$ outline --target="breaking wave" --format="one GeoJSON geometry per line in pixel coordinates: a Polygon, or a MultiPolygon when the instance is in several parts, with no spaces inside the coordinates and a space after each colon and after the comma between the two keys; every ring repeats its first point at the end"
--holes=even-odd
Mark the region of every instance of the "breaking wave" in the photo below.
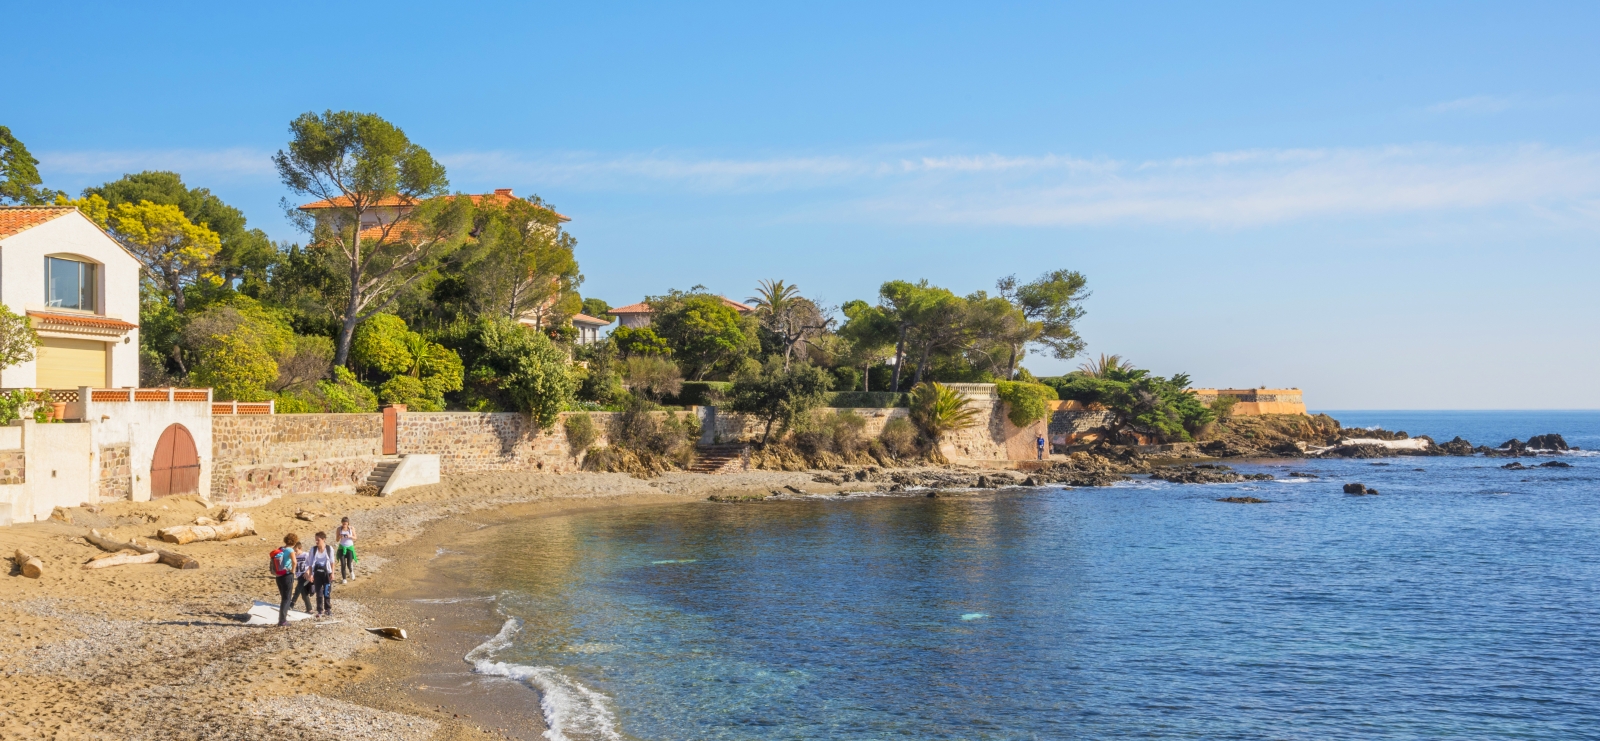
{"type": "Polygon", "coordinates": [[[608,699],[604,695],[581,684],[552,667],[523,665],[493,660],[492,656],[510,646],[514,637],[521,629],[522,621],[510,617],[496,635],[468,652],[465,659],[481,675],[507,678],[527,684],[539,692],[541,708],[547,728],[544,736],[551,741],[624,741],[608,699]]]}

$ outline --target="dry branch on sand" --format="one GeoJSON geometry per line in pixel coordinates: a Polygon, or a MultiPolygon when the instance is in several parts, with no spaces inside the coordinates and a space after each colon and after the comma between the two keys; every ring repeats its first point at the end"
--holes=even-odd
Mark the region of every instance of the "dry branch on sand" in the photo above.
{"type": "Polygon", "coordinates": [[[198,541],[227,540],[256,533],[253,522],[248,514],[234,512],[230,510],[225,512],[223,521],[214,525],[186,525],[164,528],[157,532],[163,541],[180,545],[198,541]]]}
{"type": "Polygon", "coordinates": [[[295,513],[295,518],[305,521],[313,521],[322,518],[331,516],[330,513],[304,509],[297,509],[295,513]]]}
{"type": "Polygon", "coordinates": [[[36,579],[42,575],[42,561],[38,558],[27,553],[21,549],[17,549],[14,555],[15,561],[20,568],[23,576],[36,579]]]}
{"type": "Polygon", "coordinates": [[[88,542],[106,551],[117,552],[129,550],[142,554],[149,554],[153,553],[158,555],[158,561],[178,569],[194,569],[199,568],[199,562],[191,557],[175,552],[147,547],[134,542],[124,543],[101,536],[96,530],[91,530],[89,534],[84,536],[88,542]]]}
{"type": "Polygon", "coordinates": [[[126,549],[112,553],[104,553],[94,557],[91,561],[82,565],[83,569],[97,569],[129,564],[157,563],[160,559],[160,554],[155,552],[143,553],[130,549],[126,549]]]}

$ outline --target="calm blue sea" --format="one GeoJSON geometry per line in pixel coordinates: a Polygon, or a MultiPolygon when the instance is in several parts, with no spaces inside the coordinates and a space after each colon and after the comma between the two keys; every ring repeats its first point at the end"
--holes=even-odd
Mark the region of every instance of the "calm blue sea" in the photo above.
{"type": "MultiPolygon", "coordinates": [[[[837,498],[744,505],[696,504],[546,519],[502,526],[467,580],[497,593],[507,628],[468,657],[481,674],[515,678],[540,691],[553,739],[1441,739],[1600,739],[1600,457],[1563,456],[1573,468],[1506,471],[1502,459],[1434,458],[1278,463],[1238,468],[1275,473],[1279,481],[1232,485],[1175,485],[1145,481],[1107,488],[1033,490],[945,499],[837,498]],[[1377,497],[1344,496],[1340,485],[1356,480],[1382,491],[1377,497]],[[1260,505],[1218,503],[1231,494],[1267,499],[1260,505]]],[[[1485,443],[1555,431],[1582,447],[1600,449],[1600,413],[1340,413],[1340,421],[1485,443]]]]}

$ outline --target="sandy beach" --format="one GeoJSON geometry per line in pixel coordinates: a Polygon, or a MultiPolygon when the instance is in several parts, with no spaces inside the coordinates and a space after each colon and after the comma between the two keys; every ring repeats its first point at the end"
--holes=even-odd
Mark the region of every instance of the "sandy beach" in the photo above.
{"type": "Polygon", "coordinates": [[[764,494],[788,485],[820,493],[855,486],[818,484],[810,474],[759,471],[728,475],[671,474],[647,481],[618,474],[501,473],[456,477],[382,498],[337,494],[293,495],[250,509],[258,535],[170,547],[200,561],[200,569],[180,570],[158,563],[85,570],[80,566],[101,551],[82,538],[92,528],[116,540],[156,541],[156,530],[222,511],[190,496],[71,509],[69,522],[54,520],[0,530],[0,544],[8,556],[20,547],[43,561],[43,577],[26,579],[14,564],[0,587],[0,688],[0,737],[23,739],[259,739],[313,732],[349,739],[537,739],[543,730],[535,693],[509,682],[470,693],[461,692],[464,654],[500,626],[488,604],[431,577],[429,564],[446,544],[493,523],[608,508],[637,507],[702,500],[711,495],[764,494]],[[360,535],[357,579],[335,587],[332,619],[300,621],[287,628],[243,625],[253,600],[278,600],[265,558],[286,533],[332,532],[342,516],[350,516],[360,535]],[[384,624],[404,627],[410,640],[390,641],[363,630],[384,624]],[[300,508],[329,513],[311,523],[294,518],[300,508]]]}

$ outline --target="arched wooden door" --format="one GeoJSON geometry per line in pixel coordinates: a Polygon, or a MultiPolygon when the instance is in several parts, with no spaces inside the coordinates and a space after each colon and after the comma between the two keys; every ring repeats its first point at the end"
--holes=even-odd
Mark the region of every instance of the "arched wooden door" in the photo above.
{"type": "Polygon", "coordinates": [[[196,448],[192,437],[188,430],[180,424],[172,424],[164,430],[158,441],[151,468],[151,497],[156,498],[178,494],[197,493],[200,469],[196,448]]]}

